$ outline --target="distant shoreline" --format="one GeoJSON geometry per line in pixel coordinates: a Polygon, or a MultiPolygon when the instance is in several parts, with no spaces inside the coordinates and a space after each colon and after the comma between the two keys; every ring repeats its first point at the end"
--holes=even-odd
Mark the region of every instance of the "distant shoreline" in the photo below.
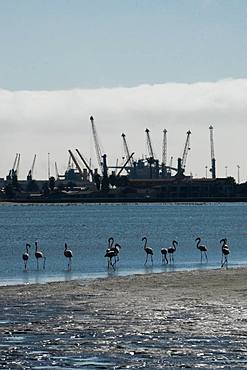
{"type": "Polygon", "coordinates": [[[69,203],[73,204],[77,203],[80,204],[84,204],[91,203],[89,204],[108,203],[145,203],[234,203],[247,202],[247,197],[230,197],[194,198],[154,198],[150,197],[140,198],[129,198],[113,197],[115,198],[107,197],[83,198],[38,198],[27,198],[1,199],[0,203],[12,203],[21,204],[19,203],[28,204],[44,204],[69,203]]]}

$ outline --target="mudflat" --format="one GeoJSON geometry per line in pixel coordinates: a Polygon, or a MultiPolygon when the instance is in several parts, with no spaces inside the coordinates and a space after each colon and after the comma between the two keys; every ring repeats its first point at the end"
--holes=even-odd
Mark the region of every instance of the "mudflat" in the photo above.
{"type": "Polygon", "coordinates": [[[13,369],[100,369],[175,368],[247,368],[247,268],[229,268],[228,269],[169,272],[121,277],[113,277],[101,279],[0,287],[0,368],[13,369]]]}

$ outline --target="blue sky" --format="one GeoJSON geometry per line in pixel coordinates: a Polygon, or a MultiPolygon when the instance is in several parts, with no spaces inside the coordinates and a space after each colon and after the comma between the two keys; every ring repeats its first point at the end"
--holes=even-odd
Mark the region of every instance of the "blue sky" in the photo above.
{"type": "Polygon", "coordinates": [[[0,70],[0,83],[2,88],[14,90],[26,89],[31,90],[47,90],[68,89],[76,87],[83,88],[90,88],[124,86],[135,86],[146,83],[213,81],[225,78],[246,78],[247,46],[247,2],[242,0],[179,0],[103,0],[0,0],[0,41],[1,47],[0,70]]]}
{"type": "Polygon", "coordinates": [[[210,167],[209,124],[214,126],[217,176],[225,176],[225,169],[227,165],[229,175],[236,177],[238,164],[241,169],[241,181],[247,181],[246,163],[247,105],[247,1],[240,0],[52,0],[0,0],[0,120],[1,136],[0,177],[5,177],[12,166],[16,153],[21,153],[20,177],[25,178],[36,153],[36,178],[47,178],[47,153],[56,162],[61,173],[65,171],[68,161],[68,149],[80,148],[86,158],[92,158],[93,167],[96,163],[89,118],[93,114],[99,136],[110,165],[123,156],[121,133],[125,132],[131,151],[135,152],[136,159],[147,155],[145,129],[149,128],[155,152],[160,160],[162,149],[162,132],[165,127],[168,131],[168,157],[173,156],[175,161],[182,155],[187,131],[191,129],[191,149],[188,156],[186,171],[196,176],[205,176],[205,166],[210,167]]]}

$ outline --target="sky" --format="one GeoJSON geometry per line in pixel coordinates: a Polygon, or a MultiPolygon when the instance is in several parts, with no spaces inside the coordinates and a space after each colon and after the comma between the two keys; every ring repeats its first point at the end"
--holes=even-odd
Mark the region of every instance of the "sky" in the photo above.
{"type": "Polygon", "coordinates": [[[21,153],[20,178],[25,178],[37,153],[34,178],[47,178],[49,152],[53,172],[55,160],[61,173],[65,172],[68,161],[68,149],[79,148],[85,157],[92,160],[92,166],[97,167],[89,117],[93,114],[98,135],[109,165],[113,165],[124,156],[121,134],[125,133],[131,151],[135,152],[135,159],[145,157],[147,153],[145,129],[149,128],[155,154],[160,160],[162,151],[162,133],[165,127],[168,132],[168,159],[173,155],[174,163],[183,152],[187,130],[191,129],[191,145],[186,164],[186,172],[196,177],[204,177],[210,166],[209,126],[213,124],[217,175],[221,177],[227,175],[237,177],[237,166],[240,166],[240,181],[247,181],[246,155],[247,119],[247,2],[240,0],[103,0],[0,0],[0,125],[1,129],[0,142],[2,153],[0,157],[0,177],[6,177],[13,164],[16,153],[21,153]]]}

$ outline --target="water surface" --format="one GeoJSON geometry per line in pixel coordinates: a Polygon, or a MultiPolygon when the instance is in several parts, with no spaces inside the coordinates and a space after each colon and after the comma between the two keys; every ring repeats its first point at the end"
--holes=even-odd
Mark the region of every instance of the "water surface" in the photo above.
{"type": "Polygon", "coordinates": [[[229,260],[229,266],[247,265],[247,251],[245,243],[247,231],[247,203],[167,204],[154,204],[38,204],[0,204],[1,235],[0,242],[1,253],[0,276],[0,285],[66,280],[138,273],[169,271],[181,269],[214,268],[220,267],[221,256],[220,239],[224,237],[228,239],[231,249],[229,260]],[[107,241],[111,235],[122,246],[118,265],[116,271],[107,268],[107,261],[104,257],[107,241]],[[180,242],[174,255],[175,261],[174,265],[162,265],[160,248],[170,246],[173,238],[180,242]],[[46,269],[37,271],[36,262],[34,255],[34,243],[36,239],[46,258],[46,269]],[[200,253],[196,248],[195,239],[198,235],[202,238],[202,242],[208,246],[208,264],[200,264],[200,253]],[[144,235],[148,238],[148,244],[154,249],[154,263],[144,266],[145,254],[141,240],[144,235]],[[73,251],[72,270],[67,272],[67,262],[63,254],[65,241],[73,251]],[[32,245],[28,264],[28,271],[24,271],[22,256],[27,242],[32,245]]]}

